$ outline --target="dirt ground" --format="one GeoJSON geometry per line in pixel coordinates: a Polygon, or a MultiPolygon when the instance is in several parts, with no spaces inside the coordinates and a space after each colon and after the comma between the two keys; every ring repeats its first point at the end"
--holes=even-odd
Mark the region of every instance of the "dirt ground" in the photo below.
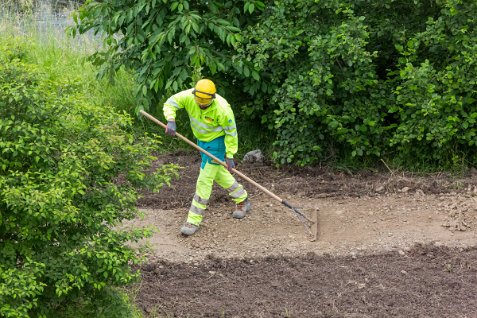
{"type": "Polygon", "coordinates": [[[458,177],[442,174],[419,176],[390,171],[384,172],[332,172],[319,168],[296,169],[292,168],[278,170],[265,164],[241,164],[239,170],[293,205],[311,218],[317,213],[318,235],[316,240],[305,232],[303,226],[288,208],[243,181],[253,205],[253,211],[244,220],[235,220],[230,216],[234,206],[223,189],[215,188],[202,226],[198,233],[188,239],[178,234],[195,191],[195,183],[199,170],[198,154],[178,153],[161,157],[157,164],[176,163],[181,166],[181,177],[159,193],[144,193],[139,206],[144,216],[126,226],[154,225],[158,231],[147,241],[150,248],[148,264],[142,267],[142,281],[137,287],[136,303],[147,317],[460,317],[477,317],[477,171],[473,169],[463,176],[458,177]]]}

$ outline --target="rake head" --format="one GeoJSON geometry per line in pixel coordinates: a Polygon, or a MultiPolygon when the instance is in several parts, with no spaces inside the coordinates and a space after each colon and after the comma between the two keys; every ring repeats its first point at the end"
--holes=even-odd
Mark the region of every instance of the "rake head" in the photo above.
{"type": "Polygon", "coordinates": [[[289,203],[283,199],[282,204],[284,205],[292,210],[294,214],[297,218],[303,225],[305,229],[306,232],[314,237],[314,240],[316,240],[317,234],[317,223],[316,216],[314,221],[309,219],[308,217],[297,208],[293,206],[289,203]]]}

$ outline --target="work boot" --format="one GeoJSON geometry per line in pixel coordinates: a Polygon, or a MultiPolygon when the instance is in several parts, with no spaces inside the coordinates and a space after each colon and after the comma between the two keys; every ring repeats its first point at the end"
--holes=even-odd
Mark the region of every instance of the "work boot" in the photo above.
{"type": "Polygon", "coordinates": [[[182,227],[181,229],[181,233],[186,236],[189,236],[194,234],[199,228],[199,227],[193,224],[189,223],[185,223],[182,227]]]}
{"type": "Polygon", "coordinates": [[[233,218],[240,219],[244,218],[246,215],[251,209],[251,204],[247,198],[246,200],[236,205],[236,209],[233,213],[233,218]]]}

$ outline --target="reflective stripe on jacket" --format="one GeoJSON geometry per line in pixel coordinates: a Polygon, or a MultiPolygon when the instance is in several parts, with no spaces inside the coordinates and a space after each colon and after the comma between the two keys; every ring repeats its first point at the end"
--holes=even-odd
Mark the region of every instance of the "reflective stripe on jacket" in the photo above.
{"type": "Polygon", "coordinates": [[[205,142],[209,142],[221,136],[225,136],[225,145],[226,157],[231,158],[237,152],[238,146],[238,138],[234,115],[232,110],[228,102],[224,98],[217,94],[211,105],[207,109],[203,110],[199,107],[195,101],[192,93],[193,89],[189,89],[178,93],[170,97],[164,104],[163,109],[164,115],[167,120],[176,119],[176,110],[184,108],[188,113],[192,130],[195,137],[199,140],[205,142]]]}

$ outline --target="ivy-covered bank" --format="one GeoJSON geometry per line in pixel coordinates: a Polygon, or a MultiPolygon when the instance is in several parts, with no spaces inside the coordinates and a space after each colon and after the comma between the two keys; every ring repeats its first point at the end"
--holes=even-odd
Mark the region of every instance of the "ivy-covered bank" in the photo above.
{"type": "Polygon", "coordinates": [[[477,114],[476,107],[477,5],[475,1],[451,0],[384,0],[376,1],[354,0],[334,0],[214,1],[158,0],[90,1],[79,10],[72,33],[92,30],[106,33],[104,50],[95,54],[92,59],[103,68],[100,74],[110,74],[124,65],[137,73],[139,107],[154,108],[170,93],[188,87],[200,76],[211,77],[237,110],[239,122],[250,122],[258,129],[267,129],[271,136],[273,158],[279,164],[307,165],[322,162],[335,163],[341,161],[357,164],[373,165],[382,161],[408,169],[450,169],[477,165],[477,114]]]}
{"type": "MultiPolygon", "coordinates": [[[[0,45],[0,317],[60,317],[76,305],[96,301],[105,295],[121,303],[120,296],[111,296],[111,287],[127,285],[139,275],[131,268],[141,260],[141,252],[126,245],[152,233],[150,229],[123,230],[115,228],[123,221],[137,217],[136,202],[139,188],[160,189],[176,173],[173,166],[161,166],[155,171],[150,171],[154,158],[151,154],[161,140],[147,136],[137,137],[133,134],[132,117],[114,111],[112,107],[102,107],[92,100],[78,74],[64,74],[54,77],[49,71],[27,61],[26,56],[35,49],[34,44],[25,40],[1,40],[0,45]]],[[[119,306],[116,302],[111,314],[119,315],[119,306]]],[[[74,317],[81,317],[81,311],[76,311],[74,317]]],[[[98,313],[101,308],[95,307],[93,313],[98,313]]]]}

